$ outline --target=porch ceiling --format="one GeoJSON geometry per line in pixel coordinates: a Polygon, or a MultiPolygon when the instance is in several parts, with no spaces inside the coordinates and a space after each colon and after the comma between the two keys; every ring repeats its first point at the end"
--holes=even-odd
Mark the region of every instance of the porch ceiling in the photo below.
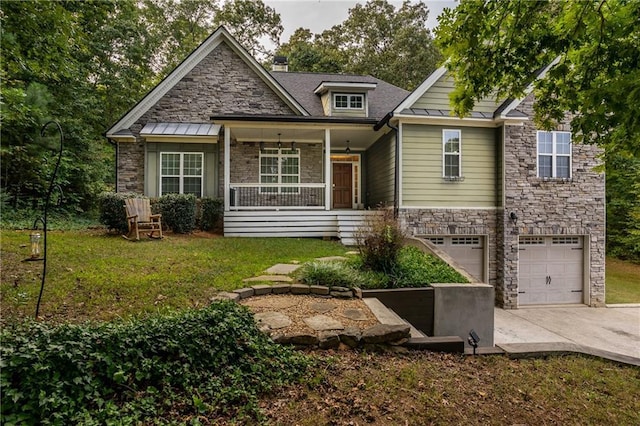
{"type": "MultiPolygon", "coordinates": [[[[325,128],[302,128],[278,126],[260,127],[237,127],[233,126],[231,129],[231,137],[241,142],[276,142],[280,139],[283,144],[293,141],[297,143],[320,143],[324,141],[325,133],[325,128]]],[[[367,149],[378,139],[385,134],[385,129],[375,132],[371,126],[344,126],[346,127],[330,128],[331,150],[341,150],[346,149],[348,139],[350,149],[357,151],[363,151],[367,149]]]]}

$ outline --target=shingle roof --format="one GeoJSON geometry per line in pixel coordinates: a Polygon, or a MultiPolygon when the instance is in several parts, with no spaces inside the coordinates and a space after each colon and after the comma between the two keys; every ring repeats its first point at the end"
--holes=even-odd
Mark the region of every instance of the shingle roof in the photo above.
{"type": "Polygon", "coordinates": [[[393,110],[410,92],[371,76],[366,76],[343,74],[292,72],[271,72],[272,76],[313,116],[325,116],[319,95],[314,94],[314,90],[323,82],[360,83],[376,83],[376,89],[368,91],[369,103],[369,118],[382,119],[388,112],[393,110]]]}

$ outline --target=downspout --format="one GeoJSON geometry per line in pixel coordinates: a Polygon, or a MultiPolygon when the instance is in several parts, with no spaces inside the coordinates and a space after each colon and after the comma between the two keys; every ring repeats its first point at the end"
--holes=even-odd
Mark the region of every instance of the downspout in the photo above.
{"type": "Polygon", "coordinates": [[[115,172],[114,192],[118,193],[118,158],[119,150],[118,148],[119,146],[117,142],[112,140],[111,138],[107,137],[107,142],[112,145],[114,146],[115,152],[114,170],[115,172]]]}
{"type": "Polygon", "coordinates": [[[400,146],[399,135],[399,128],[390,124],[390,120],[394,114],[392,112],[386,122],[387,126],[394,131],[395,135],[395,151],[394,190],[394,218],[397,219],[399,212],[399,178],[400,180],[399,171],[399,158],[400,160],[399,151],[400,146]]]}

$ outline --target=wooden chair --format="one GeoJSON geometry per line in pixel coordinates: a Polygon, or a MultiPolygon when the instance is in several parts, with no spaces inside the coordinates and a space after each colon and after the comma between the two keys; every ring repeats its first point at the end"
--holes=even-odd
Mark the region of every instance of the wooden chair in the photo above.
{"type": "Polygon", "coordinates": [[[125,206],[126,211],[128,228],[129,232],[124,238],[129,239],[133,232],[135,232],[136,240],[140,240],[139,229],[149,229],[152,231],[147,235],[151,238],[163,238],[162,231],[161,214],[152,214],[149,199],[139,198],[130,198],[125,200],[125,206]],[[159,233],[158,237],[153,236],[155,232],[159,233]]]}

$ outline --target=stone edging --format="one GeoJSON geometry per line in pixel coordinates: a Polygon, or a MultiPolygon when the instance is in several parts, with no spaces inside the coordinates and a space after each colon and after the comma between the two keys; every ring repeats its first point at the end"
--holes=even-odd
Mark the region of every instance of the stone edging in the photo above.
{"type": "MultiPolygon", "coordinates": [[[[359,348],[378,349],[382,347],[397,346],[406,343],[410,337],[410,325],[377,324],[362,331],[356,327],[347,327],[341,330],[330,330],[311,333],[300,333],[289,335],[284,334],[266,327],[260,329],[271,337],[275,343],[308,347],[317,347],[321,349],[332,349],[337,348],[342,344],[352,348],[359,348]]],[[[239,289],[229,292],[219,292],[213,300],[220,299],[232,300],[237,302],[250,297],[274,294],[310,295],[325,298],[342,298],[347,299],[362,298],[362,290],[335,286],[331,287],[300,284],[277,284],[271,285],[259,284],[253,286],[239,289]]]]}

